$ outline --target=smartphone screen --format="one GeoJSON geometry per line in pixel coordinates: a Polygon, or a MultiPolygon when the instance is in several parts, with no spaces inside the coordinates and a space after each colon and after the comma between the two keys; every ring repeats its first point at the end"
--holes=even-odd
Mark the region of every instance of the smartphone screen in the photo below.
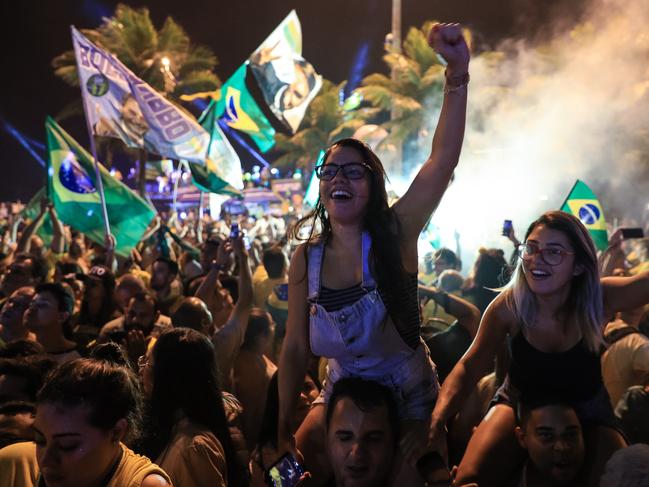
{"type": "Polygon", "coordinates": [[[621,231],[623,240],[624,239],[629,239],[644,238],[644,233],[642,228],[622,228],[621,231]]]}
{"type": "Polygon", "coordinates": [[[503,237],[504,236],[508,236],[512,228],[512,220],[504,220],[502,232],[503,237]]]}
{"type": "Polygon", "coordinates": [[[274,464],[266,471],[267,481],[272,487],[295,487],[304,473],[304,469],[290,453],[286,453],[274,464]]]}

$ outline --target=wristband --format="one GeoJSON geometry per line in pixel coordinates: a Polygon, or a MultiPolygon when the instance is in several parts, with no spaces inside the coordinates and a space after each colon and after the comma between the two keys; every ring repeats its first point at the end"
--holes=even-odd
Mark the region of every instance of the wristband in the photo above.
{"type": "Polygon", "coordinates": [[[462,75],[454,76],[448,76],[448,72],[445,70],[445,78],[446,80],[444,90],[444,94],[446,94],[457,91],[462,88],[467,86],[470,80],[470,74],[467,72],[462,75]]]}

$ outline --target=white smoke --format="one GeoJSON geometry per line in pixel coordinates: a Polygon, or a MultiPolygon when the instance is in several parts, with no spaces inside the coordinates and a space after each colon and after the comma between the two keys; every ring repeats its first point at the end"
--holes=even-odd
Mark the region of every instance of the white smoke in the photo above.
{"type": "MultiPolygon", "coordinates": [[[[608,222],[618,221],[638,225],[647,215],[649,195],[649,2],[645,0],[595,0],[582,22],[569,31],[555,32],[551,41],[533,44],[515,39],[504,42],[496,51],[475,56],[472,61],[467,129],[463,151],[455,176],[432,220],[442,231],[442,245],[455,249],[453,233],[459,231],[465,272],[473,261],[479,246],[493,246],[510,250],[512,245],[500,234],[504,218],[513,220],[517,236],[522,239],[528,224],[543,212],[560,207],[576,179],[584,180],[598,195],[608,222]]],[[[413,177],[401,179],[391,175],[398,192],[402,192],[413,177]]]]}

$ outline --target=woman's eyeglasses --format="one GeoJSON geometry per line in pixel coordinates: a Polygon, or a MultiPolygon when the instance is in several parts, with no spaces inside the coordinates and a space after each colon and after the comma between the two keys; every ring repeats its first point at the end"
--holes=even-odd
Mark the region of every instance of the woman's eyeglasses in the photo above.
{"type": "Polygon", "coordinates": [[[370,170],[370,166],[365,163],[350,163],[341,165],[330,163],[315,167],[315,171],[317,176],[320,180],[329,181],[335,178],[335,177],[342,168],[343,175],[348,179],[353,180],[362,179],[367,171],[370,170]]]}
{"type": "Polygon", "coordinates": [[[540,254],[542,261],[551,266],[556,266],[562,263],[566,255],[574,255],[575,252],[555,247],[550,247],[540,248],[538,245],[530,243],[525,243],[518,246],[518,254],[521,259],[527,261],[532,260],[537,253],[540,254]]]}

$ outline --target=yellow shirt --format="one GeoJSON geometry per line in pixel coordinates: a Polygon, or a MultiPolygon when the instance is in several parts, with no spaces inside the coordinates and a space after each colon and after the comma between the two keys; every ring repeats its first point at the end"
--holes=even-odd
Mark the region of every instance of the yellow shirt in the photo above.
{"type": "Polygon", "coordinates": [[[37,485],[37,479],[39,471],[36,459],[36,446],[34,442],[21,442],[12,444],[0,449],[0,487],[33,487],[37,485]]]}

